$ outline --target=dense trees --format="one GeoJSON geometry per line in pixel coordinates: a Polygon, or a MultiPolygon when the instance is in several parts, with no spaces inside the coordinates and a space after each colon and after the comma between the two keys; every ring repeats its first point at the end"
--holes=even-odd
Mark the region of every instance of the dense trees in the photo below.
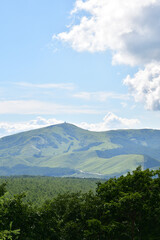
{"type": "Polygon", "coordinates": [[[32,202],[33,205],[39,206],[41,205],[47,200],[55,198],[58,194],[63,194],[67,192],[73,193],[74,192],[80,191],[83,193],[85,193],[91,190],[95,193],[97,184],[96,186],[97,181],[105,182],[103,181],[105,180],[93,179],[89,179],[67,178],[47,177],[37,176],[14,176],[10,177],[1,177],[0,180],[0,184],[5,184],[7,181],[6,189],[9,194],[9,197],[13,197],[15,195],[20,194],[24,192],[26,193],[26,197],[24,199],[25,202],[32,202]]]}
{"type": "Polygon", "coordinates": [[[133,172],[118,178],[112,178],[102,183],[98,183],[96,193],[89,192],[85,193],[78,192],[76,193],[68,193],[60,194],[56,197],[47,201],[42,205],[34,208],[31,204],[23,202],[24,194],[18,195],[11,198],[5,192],[6,184],[2,184],[0,188],[0,239],[41,240],[116,240],[149,240],[160,239],[160,170],[153,171],[149,170],[142,171],[140,167],[133,172]]]}
{"type": "Polygon", "coordinates": [[[105,217],[102,221],[102,223],[110,228],[109,235],[111,235],[111,239],[155,239],[156,237],[160,237],[160,220],[158,216],[160,212],[160,186],[159,171],[151,171],[147,170],[143,171],[139,168],[131,174],[129,172],[126,177],[122,176],[116,180],[116,178],[108,180],[105,184],[100,184],[97,190],[97,194],[105,205],[105,217]]]}

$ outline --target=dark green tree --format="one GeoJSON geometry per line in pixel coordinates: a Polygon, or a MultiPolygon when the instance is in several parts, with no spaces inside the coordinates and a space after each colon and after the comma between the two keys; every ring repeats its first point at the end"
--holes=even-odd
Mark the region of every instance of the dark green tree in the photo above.
{"type": "Polygon", "coordinates": [[[159,218],[160,208],[160,184],[159,171],[153,171],[147,170],[143,171],[139,166],[133,173],[129,173],[125,176],[122,176],[118,178],[113,178],[98,186],[97,191],[98,196],[99,196],[104,204],[105,212],[104,217],[101,219],[103,224],[107,226],[108,230],[108,237],[111,239],[130,239],[134,240],[139,239],[144,239],[146,240],[153,239],[160,235],[160,222],[159,218]]]}

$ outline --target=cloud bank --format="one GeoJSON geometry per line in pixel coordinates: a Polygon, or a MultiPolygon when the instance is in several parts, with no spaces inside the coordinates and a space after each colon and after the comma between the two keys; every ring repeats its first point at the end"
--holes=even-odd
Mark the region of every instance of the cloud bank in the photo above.
{"type": "Polygon", "coordinates": [[[118,116],[111,112],[110,112],[102,119],[104,120],[98,123],[90,124],[84,122],[84,123],[79,124],[79,126],[85,129],[87,129],[93,131],[103,131],[120,129],[124,129],[137,128],[140,123],[141,122],[137,119],[130,119],[118,117],[118,116]]]}
{"type": "Polygon", "coordinates": [[[46,119],[41,117],[37,117],[36,119],[26,122],[11,123],[7,122],[0,122],[0,137],[13,134],[20,132],[31,130],[47,126],[56,124],[63,123],[63,121],[52,118],[53,119],[46,119]]]}
{"type": "MultiPolygon", "coordinates": [[[[102,122],[96,123],[92,123],[90,124],[85,122],[79,123],[78,124],[72,123],[84,129],[90,130],[93,131],[104,131],[114,129],[125,129],[134,127],[138,127],[138,126],[140,122],[138,119],[132,119],[122,118],[117,116],[113,113],[110,112],[104,117],[102,122]]],[[[20,132],[31,130],[57,124],[63,123],[65,121],[54,119],[56,118],[46,119],[40,116],[35,119],[27,122],[20,122],[16,123],[6,122],[0,122],[0,137],[13,134],[20,132]]]]}

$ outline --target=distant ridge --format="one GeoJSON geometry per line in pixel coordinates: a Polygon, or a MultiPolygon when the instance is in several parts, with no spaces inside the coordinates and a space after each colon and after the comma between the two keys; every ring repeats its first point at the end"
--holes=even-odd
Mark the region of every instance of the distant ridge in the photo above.
{"type": "Polygon", "coordinates": [[[22,173],[30,174],[41,175],[59,176],[88,177],[101,177],[118,176],[134,169],[140,164],[143,168],[160,168],[160,130],[145,129],[135,130],[114,130],[102,132],[94,132],[82,129],[74,125],[67,122],[42,128],[28,131],[1,138],[0,141],[0,175],[16,175],[22,173]]]}

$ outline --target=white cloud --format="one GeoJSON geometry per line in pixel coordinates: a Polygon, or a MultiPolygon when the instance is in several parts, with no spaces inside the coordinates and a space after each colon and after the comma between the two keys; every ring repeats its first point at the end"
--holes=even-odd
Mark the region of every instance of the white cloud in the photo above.
{"type": "Polygon", "coordinates": [[[145,104],[146,109],[151,110],[160,110],[160,63],[158,62],[147,64],[143,70],[139,70],[134,76],[133,78],[128,75],[124,81],[124,84],[128,86],[131,93],[134,97],[136,102],[141,102],[145,104]]]}
{"type": "Polygon", "coordinates": [[[46,119],[41,117],[37,117],[36,119],[26,122],[11,123],[7,122],[0,122],[0,137],[4,136],[9,135],[20,132],[31,130],[56,124],[63,123],[63,121],[59,120],[52,118],[54,119],[46,119]]]}
{"type": "Polygon", "coordinates": [[[93,131],[105,131],[115,129],[129,129],[133,128],[138,127],[138,126],[140,122],[138,119],[132,119],[122,118],[115,115],[114,113],[110,112],[103,118],[103,121],[98,123],[94,123],[90,124],[85,122],[78,125],[79,126],[85,129],[87,129],[93,131]]]}
{"type": "MultiPolygon", "coordinates": [[[[93,131],[104,131],[114,129],[125,129],[130,128],[137,127],[139,123],[140,123],[138,119],[133,119],[121,118],[110,112],[104,118],[102,122],[96,123],[92,123],[90,124],[86,122],[78,123],[80,124],[74,124],[84,129],[90,130],[93,131]]],[[[63,123],[65,121],[54,119],[56,118],[46,119],[39,116],[35,119],[27,122],[18,122],[14,123],[10,122],[0,122],[0,137],[13,134],[20,132],[31,130],[44,127],[51,125],[63,123]]]]}
{"type": "Polygon", "coordinates": [[[121,102],[122,107],[125,108],[127,107],[127,103],[125,102],[121,102]]]}
{"type": "Polygon", "coordinates": [[[91,52],[111,50],[113,54],[113,63],[123,63],[133,65],[148,63],[153,60],[160,61],[160,40],[159,36],[160,20],[160,4],[159,0],[145,0],[141,1],[137,0],[90,0],[82,1],[84,0],[76,0],[75,6],[71,13],[74,14],[80,18],[80,22],[71,26],[67,32],[63,32],[53,37],[70,44],[72,48],[78,51],[89,51],[91,52]]]}
{"type": "Polygon", "coordinates": [[[78,98],[85,100],[93,100],[97,101],[104,102],[109,99],[116,99],[127,100],[129,99],[129,95],[121,94],[114,93],[110,92],[80,92],[73,94],[73,97],[78,98]]]}
{"type": "Polygon", "coordinates": [[[58,83],[60,84],[54,83],[56,84],[52,83],[40,84],[36,84],[24,82],[18,82],[14,84],[24,87],[34,88],[47,89],[61,89],[68,90],[72,90],[74,89],[74,85],[71,83],[58,83]]]}
{"type": "MultiPolygon", "coordinates": [[[[124,83],[129,86],[130,89],[135,100],[142,102],[145,104],[146,109],[153,110],[160,110],[160,73],[159,69],[160,63],[160,39],[159,35],[160,27],[160,0],[84,0],[76,0],[74,8],[71,12],[71,15],[77,16],[77,21],[72,24],[66,32],[63,32],[53,36],[53,38],[70,44],[72,48],[79,52],[83,51],[98,52],[110,50],[112,53],[112,64],[127,64],[133,66],[141,66],[141,68],[133,78],[129,76],[125,79],[124,83]]],[[[86,100],[98,98],[97,94],[83,92],[75,95],[75,97],[86,99],[86,100]]],[[[98,97],[100,101],[104,101],[108,98],[107,94],[102,94],[98,97]]]]}
{"type": "Polygon", "coordinates": [[[26,100],[19,100],[15,101],[0,101],[0,114],[66,114],[64,113],[69,114],[96,114],[104,112],[100,110],[95,108],[95,107],[86,106],[82,106],[62,105],[49,102],[38,101],[32,100],[24,101],[26,100]]]}

